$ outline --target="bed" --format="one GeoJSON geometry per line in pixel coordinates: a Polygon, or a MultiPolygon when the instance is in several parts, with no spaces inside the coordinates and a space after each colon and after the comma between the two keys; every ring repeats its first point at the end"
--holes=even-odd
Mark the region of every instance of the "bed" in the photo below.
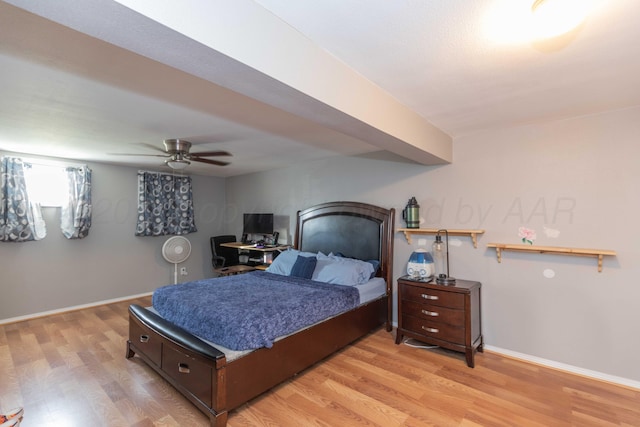
{"type": "MultiPolygon", "coordinates": [[[[224,427],[230,411],[318,362],[363,336],[384,325],[391,332],[391,286],[392,282],[394,210],[357,202],[329,202],[298,211],[293,248],[305,253],[338,254],[347,258],[380,263],[374,275],[384,283],[383,295],[371,298],[364,303],[297,331],[279,337],[267,346],[238,353],[218,344],[190,333],[159,315],[156,309],[133,305],[129,309],[129,334],[126,357],[131,358],[136,355],[186,397],[199,409],[209,416],[211,426],[224,427]]],[[[261,273],[265,279],[270,278],[269,273],[261,273]]],[[[250,280],[259,280],[260,274],[250,280]]]]}

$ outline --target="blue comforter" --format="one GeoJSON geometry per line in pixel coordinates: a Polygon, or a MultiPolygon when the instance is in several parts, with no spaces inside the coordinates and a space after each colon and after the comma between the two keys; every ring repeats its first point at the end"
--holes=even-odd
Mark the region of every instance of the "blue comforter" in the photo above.
{"type": "Polygon", "coordinates": [[[272,346],[275,338],[285,335],[355,307],[359,304],[359,292],[354,287],[323,283],[289,276],[283,276],[261,271],[257,271],[246,274],[209,279],[162,287],[153,293],[153,307],[162,317],[195,335],[234,350],[246,350],[272,346]]]}

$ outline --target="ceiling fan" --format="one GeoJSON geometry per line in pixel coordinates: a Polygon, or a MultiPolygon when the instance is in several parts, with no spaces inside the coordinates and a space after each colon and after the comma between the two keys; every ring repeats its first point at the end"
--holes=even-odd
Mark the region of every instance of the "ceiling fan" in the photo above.
{"type": "Polygon", "coordinates": [[[161,157],[166,157],[165,164],[171,168],[177,170],[184,170],[192,161],[221,166],[225,166],[230,163],[206,158],[204,157],[231,156],[231,154],[225,151],[210,151],[206,152],[190,153],[192,143],[183,139],[167,139],[163,141],[165,150],[149,144],[142,144],[156,151],[161,151],[163,155],[154,155],[161,157]]]}

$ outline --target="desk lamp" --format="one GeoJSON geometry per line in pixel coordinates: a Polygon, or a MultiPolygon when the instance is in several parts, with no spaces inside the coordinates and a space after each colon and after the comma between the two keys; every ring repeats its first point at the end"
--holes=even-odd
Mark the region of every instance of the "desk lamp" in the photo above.
{"type": "Polygon", "coordinates": [[[456,279],[449,276],[449,261],[448,238],[448,230],[442,229],[437,231],[436,237],[432,247],[432,252],[435,264],[436,276],[435,280],[437,284],[451,285],[456,283],[456,279]],[[445,232],[446,242],[446,253],[443,247],[444,246],[440,232],[445,232]],[[446,260],[446,274],[444,266],[445,258],[446,260]]]}

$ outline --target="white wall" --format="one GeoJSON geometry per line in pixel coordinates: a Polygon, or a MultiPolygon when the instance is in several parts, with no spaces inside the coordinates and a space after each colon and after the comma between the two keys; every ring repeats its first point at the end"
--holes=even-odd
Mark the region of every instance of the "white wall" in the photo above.
{"type": "MultiPolygon", "coordinates": [[[[160,251],[163,243],[170,236],[156,237],[134,237],[137,203],[137,169],[89,163],[93,171],[92,191],[93,211],[92,225],[88,238],[68,241],[61,233],[59,225],[60,217],[59,208],[44,208],[44,215],[47,226],[47,237],[40,241],[17,243],[0,242],[0,320],[7,319],[150,292],[160,285],[173,283],[173,266],[163,259],[160,251]]],[[[223,226],[225,192],[224,179],[198,176],[193,176],[194,205],[198,232],[187,235],[192,245],[192,254],[184,264],[189,272],[188,276],[179,276],[179,281],[198,279],[211,276],[209,237],[224,231],[223,226]]]]}
{"type": "MultiPolygon", "coordinates": [[[[640,382],[640,366],[635,359],[640,350],[637,327],[640,323],[640,287],[638,283],[640,250],[634,221],[640,208],[640,197],[636,186],[640,179],[639,157],[640,108],[550,123],[502,130],[458,138],[454,143],[454,163],[448,166],[430,167],[416,165],[390,156],[338,158],[295,165],[285,169],[227,179],[227,205],[234,213],[255,210],[276,212],[289,233],[293,233],[296,210],[330,200],[354,200],[397,209],[396,227],[402,227],[401,211],[411,196],[416,196],[420,204],[424,227],[481,228],[486,230],[475,250],[468,238],[453,238],[450,249],[452,277],[482,281],[483,334],[489,346],[640,382]],[[502,263],[498,265],[494,250],[485,247],[489,242],[520,243],[517,230],[522,225],[537,231],[536,244],[543,245],[616,250],[618,257],[605,259],[603,272],[598,273],[596,259],[523,253],[504,253],[502,263]],[[545,269],[556,275],[552,278],[545,277],[545,269]]],[[[410,254],[417,244],[409,245],[400,233],[396,233],[394,277],[402,275],[410,254]]],[[[241,229],[241,220],[230,217],[229,227],[241,229]]]]}

